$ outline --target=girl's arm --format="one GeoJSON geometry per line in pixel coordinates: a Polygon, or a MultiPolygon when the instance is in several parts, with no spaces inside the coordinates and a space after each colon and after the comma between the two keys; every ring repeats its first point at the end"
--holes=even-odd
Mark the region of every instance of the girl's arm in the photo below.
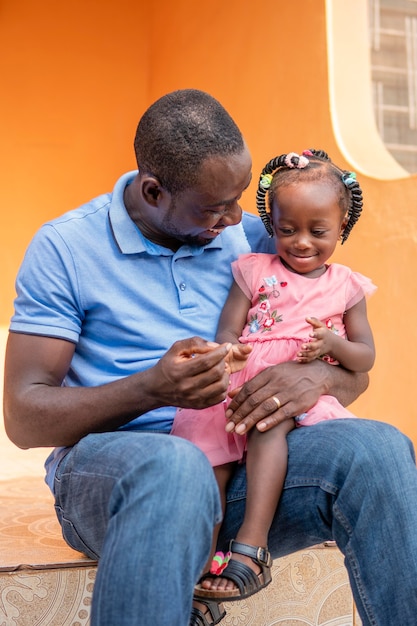
{"type": "Polygon", "coordinates": [[[299,362],[308,362],[325,354],[334,358],[346,369],[357,372],[367,372],[372,368],[375,358],[375,349],[372,332],[367,316],[366,301],[365,297],[345,312],[343,320],[346,328],[347,340],[334,333],[321,322],[315,318],[310,317],[306,318],[313,328],[311,342],[304,344],[298,355],[299,362]]]}
{"type": "Polygon", "coordinates": [[[247,320],[247,316],[251,303],[235,281],[234,281],[221,314],[216,335],[216,341],[221,344],[228,343],[234,344],[227,358],[230,373],[236,372],[243,368],[251,350],[251,346],[239,343],[239,338],[245,325],[247,320]]]}
{"type": "Polygon", "coordinates": [[[220,317],[216,337],[217,343],[238,343],[240,337],[247,320],[247,315],[250,308],[251,302],[243,292],[234,280],[220,317]]]}

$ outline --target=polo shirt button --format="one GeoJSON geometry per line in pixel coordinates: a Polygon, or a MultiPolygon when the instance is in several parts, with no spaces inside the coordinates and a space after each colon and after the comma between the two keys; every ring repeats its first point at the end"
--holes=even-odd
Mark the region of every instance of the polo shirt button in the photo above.
{"type": "Polygon", "coordinates": [[[181,291],[184,291],[186,289],[186,285],[183,281],[182,283],[180,283],[179,287],[181,291]]]}

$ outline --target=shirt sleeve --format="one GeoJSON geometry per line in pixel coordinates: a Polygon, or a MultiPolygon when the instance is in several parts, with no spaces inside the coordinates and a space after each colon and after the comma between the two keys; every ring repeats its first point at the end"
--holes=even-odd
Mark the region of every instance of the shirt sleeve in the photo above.
{"type": "Polygon", "coordinates": [[[265,228],[261,219],[257,215],[246,212],[243,212],[242,217],[242,223],[244,231],[252,252],[259,252],[276,254],[276,248],[274,238],[270,238],[265,228]]]}
{"type": "Polygon", "coordinates": [[[83,310],[80,302],[76,268],[73,258],[67,246],[55,229],[50,223],[42,227],[35,236],[28,248],[16,279],[16,288],[15,311],[11,321],[10,328],[11,332],[17,332],[62,338],[77,343],[83,317],[83,310]]]}

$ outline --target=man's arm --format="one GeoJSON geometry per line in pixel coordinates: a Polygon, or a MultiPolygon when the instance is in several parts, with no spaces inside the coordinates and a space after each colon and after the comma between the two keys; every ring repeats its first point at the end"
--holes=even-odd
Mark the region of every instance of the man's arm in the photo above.
{"type": "Polygon", "coordinates": [[[234,430],[240,434],[246,432],[256,424],[258,429],[262,431],[268,430],[283,420],[297,416],[305,412],[315,405],[320,396],[325,394],[335,396],[343,406],[348,406],[367,389],[369,381],[368,373],[356,373],[346,370],[339,366],[330,365],[319,359],[309,363],[288,362],[266,368],[251,380],[244,384],[240,390],[228,394],[234,396],[225,415],[229,421],[226,429],[230,432],[234,430]],[[274,397],[279,399],[280,405],[278,409],[274,397]]]}
{"type": "Polygon", "coordinates": [[[229,380],[224,360],[232,344],[219,345],[207,342],[197,337],[176,342],[158,362],[154,367],[110,383],[95,387],[61,387],[62,382],[69,368],[76,346],[68,341],[54,338],[14,333],[10,333],[6,350],[4,396],[4,416],[6,432],[11,440],[18,446],[24,448],[72,445],[89,433],[115,430],[136,417],[158,407],[171,406],[202,408],[220,402],[225,398],[229,380]]]}

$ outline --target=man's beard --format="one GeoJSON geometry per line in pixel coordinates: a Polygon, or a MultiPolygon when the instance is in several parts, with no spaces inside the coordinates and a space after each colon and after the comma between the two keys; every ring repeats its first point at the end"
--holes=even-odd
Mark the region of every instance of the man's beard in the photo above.
{"type": "Polygon", "coordinates": [[[185,245],[202,247],[209,243],[213,240],[210,238],[205,238],[200,235],[183,234],[177,226],[173,215],[175,214],[176,204],[174,200],[172,200],[170,208],[162,225],[167,236],[169,236],[185,245]]]}

